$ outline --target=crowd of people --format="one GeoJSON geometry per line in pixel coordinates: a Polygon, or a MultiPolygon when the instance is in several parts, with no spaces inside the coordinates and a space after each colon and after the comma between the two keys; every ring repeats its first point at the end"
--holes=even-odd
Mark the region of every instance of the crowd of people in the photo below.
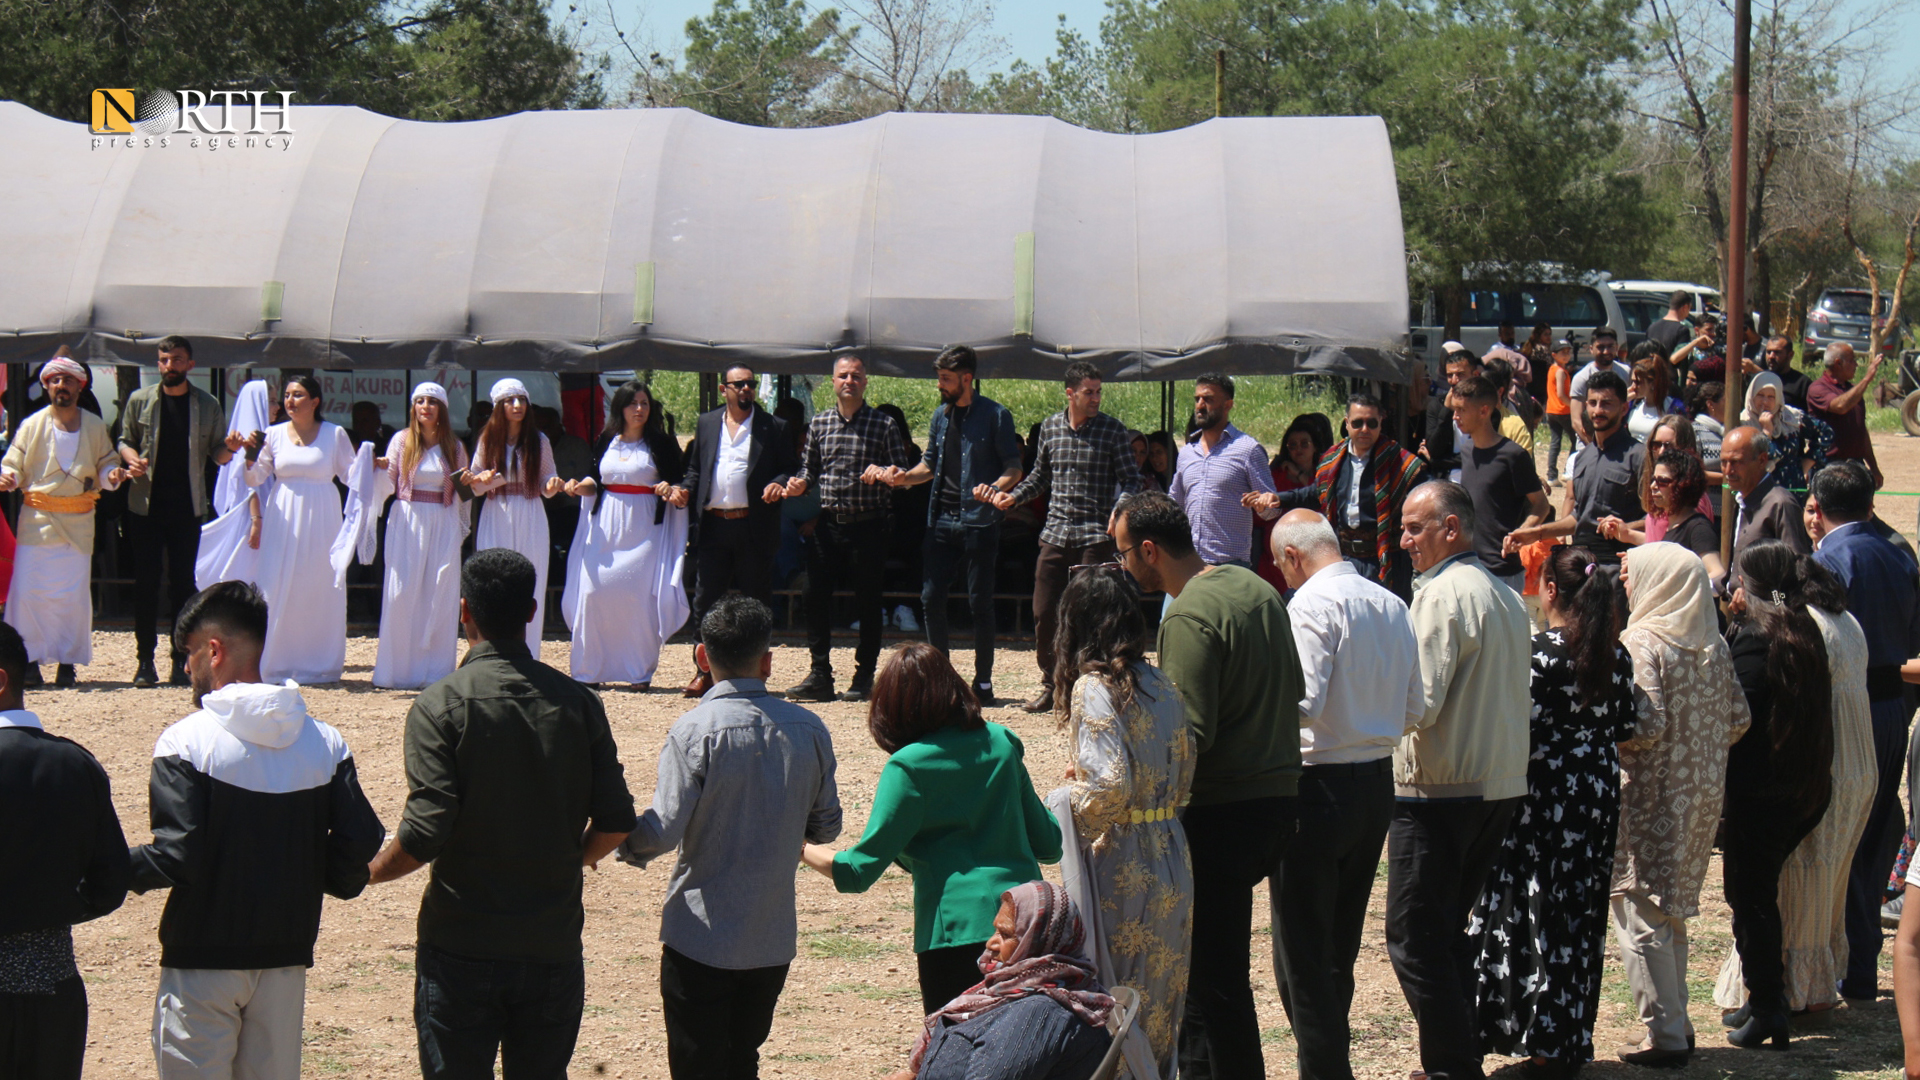
{"type": "MultiPolygon", "coordinates": [[[[1251,969],[1255,887],[1267,883],[1274,970],[1303,1078],[1352,1077],[1354,970],[1384,848],[1386,949],[1418,1030],[1419,1080],[1479,1078],[1493,1056],[1525,1078],[1571,1077],[1591,1061],[1609,922],[1644,1036],[1616,1053],[1638,1067],[1683,1067],[1695,1052],[1687,942],[1716,846],[1735,944],[1714,991],[1733,1047],[1778,1049],[1845,1001],[1874,1001],[1889,879],[1915,831],[1898,798],[1909,751],[1907,682],[1920,682],[1920,566],[1874,511],[1877,467],[1846,434],[1863,419],[1850,355],[1832,354],[1797,418],[1777,377],[1733,426],[1676,413],[1667,388],[1698,380],[1711,334],[1620,366],[1604,329],[1576,371],[1574,343],[1531,340],[1551,397],[1531,413],[1527,354],[1503,345],[1485,360],[1449,343],[1444,391],[1403,405],[1351,394],[1340,433],[1301,422],[1274,459],[1232,421],[1233,379],[1198,378],[1190,430],[1155,491],[1151,450],[1100,408],[1099,370],[1075,363],[1024,468],[1011,415],[979,392],[971,351],[951,348],[935,362],[942,395],[923,451],[869,402],[860,358],[835,362],[834,399],[800,438],[754,403],[754,372],[736,365],[684,451],[638,382],[615,393],[589,476],[563,480],[517,381],[501,380],[472,454],[449,431],[445,390],[426,383],[380,455],[317,419],[319,387],[290,379],[282,425],[226,435],[177,402],[118,449],[73,401],[85,375],[48,364],[48,408],[27,418],[0,468],[0,488],[27,487],[21,550],[41,546],[38,580],[16,578],[0,637],[0,806],[17,826],[0,844],[22,873],[0,887],[0,1052],[30,1075],[78,1075],[87,1021],[69,926],[114,910],[129,890],[168,889],[152,1044],[161,1076],[298,1076],[301,1005],[323,904],[431,867],[419,914],[415,1021],[425,1076],[564,1076],[584,1010],[582,867],[673,858],[661,915],[663,1019],[674,1077],[753,1077],[797,948],[795,862],[859,893],[895,864],[911,875],[921,1023],[897,1077],[1039,1076],[1083,1080],[1113,1054],[1135,1078],[1264,1076],[1251,969]],[[150,844],[127,846],[98,763],[26,710],[23,688],[85,613],[64,609],[89,491],[150,478],[149,515],[182,454],[238,458],[254,577],[214,583],[182,601],[170,644],[196,706],[153,750],[150,844]],[[316,635],[344,627],[343,573],[391,492],[378,684],[421,688],[405,720],[406,808],[390,835],[364,798],[346,741],[307,711],[298,686],[339,674],[316,635]],[[1065,784],[1041,795],[1018,734],[982,712],[992,700],[992,551],[1002,514],[1044,497],[1034,604],[1043,687],[1024,707],[1051,715],[1071,751],[1065,784]],[[925,541],[930,614],[965,569],[978,637],[971,680],[949,660],[946,624],[883,655],[878,574],[894,490],[929,484],[925,541]],[[666,733],[651,804],[637,813],[600,697],[587,683],[650,682],[662,642],[692,616],[697,704],[666,733]],[[806,704],[835,698],[829,602],[845,580],[863,622],[849,687],[885,760],[859,839],[845,845],[833,736],[806,704]],[[784,499],[820,503],[809,547],[808,678],[774,694],[770,566],[784,499]],[[571,677],[538,660],[545,524],[533,500],[564,493],[583,500],[564,608],[575,637],[571,677]],[[1559,505],[1514,437],[1565,414],[1575,443],[1559,505]],[[480,551],[461,560],[467,493],[483,495],[480,551]],[[283,560],[326,550],[335,575],[293,574],[283,560]],[[1402,448],[1385,429],[1418,417],[1445,420],[1402,448]],[[1721,524],[1709,490],[1730,486],[1739,514],[1721,524]]],[[[1902,1015],[1920,1047],[1920,914],[1896,951],[1902,1015]]]]}

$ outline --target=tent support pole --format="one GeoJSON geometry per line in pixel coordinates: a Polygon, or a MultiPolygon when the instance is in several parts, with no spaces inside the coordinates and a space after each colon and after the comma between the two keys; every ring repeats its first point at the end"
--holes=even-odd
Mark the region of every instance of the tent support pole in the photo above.
{"type": "Polygon", "coordinates": [[[712,372],[700,372],[698,380],[698,398],[697,413],[705,413],[719,406],[719,375],[712,372]]]}

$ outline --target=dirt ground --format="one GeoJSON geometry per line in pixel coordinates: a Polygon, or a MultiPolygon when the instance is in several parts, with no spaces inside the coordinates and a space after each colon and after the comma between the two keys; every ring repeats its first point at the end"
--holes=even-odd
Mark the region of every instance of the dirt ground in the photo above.
{"type": "MultiPolygon", "coordinates": [[[[840,896],[817,874],[796,868],[800,922],[798,952],[763,1058],[762,1075],[804,1078],[876,1077],[903,1064],[919,1019],[911,940],[911,883],[896,868],[865,895],[840,896]]],[[[418,1075],[412,1008],[414,922],[425,873],[369,890],[353,902],[328,901],[308,987],[303,1075],[394,1078],[418,1075]]],[[[664,860],[643,872],[608,861],[586,878],[587,1002],[572,1074],[640,1079],[667,1076],[658,991],[658,910],[670,867],[664,860]]],[[[1801,1034],[1787,1054],[1742,1051],[1725,1045],[1710,989],[1732,940],[1716,867],[1710,875],[1702,914],[1691,922],[1692,1015],[1701,1039],[1687,1077],[1897,1077],[1902,1059],[1888,976],[1878,1004],[1842,1010],[1829,1029],[1801,1034]]],[[[146,842],[146,785],[151,747],[162,730],[190,710],[186,689],[134,690],[131,634],[96,633],[95,659],[78,690],[34,692],[29,702],[51,730],[86,744],[107,767],[130,843],[146,842]]],[[[76,949],[91,1001],[88,1074],[103,1078],[153,1075],[149,1030],[159,953],[156,932],[165,893],[131,897],[119,912],[75,929],[76,949]]],[[[413,695],[371,688],[372,638],[349,641],[347,682],[306,692],[311,711],[341,729],[353,749],[367,793],[389,830],[397,824],[405,795],[401,761],[402,720],[413,695]]],[[[1353,1021],[1356,1074],[1366,1077],[1400,1077],[1418,1066],[1415,1029],[1383,948],[1383,863],[1358,966],[1353,1021]]],[[[686,703],[663,688],[648,695],[611,691],[604,696],[632,791],[643,806],[650,798],[659,746],[686,703]]],[[[835,739],[846,825],[842,846],[860,834],[883,757],[865,732],[863,705],[835,703],[818,707],[835,739]]],[[[1264,892],[1257,900],[1251,964],[1270,1076],[1294,1076],[1294,1048],[1275,986],[1264,892]]],[[[1641,1035],[1617,962],[1609,962],[1590,1075],[1623,1077],[1638,1072],[1614,1059],[1615,1050],[1641,1035]]],[[[1051,720],[1001,706],[990,713],[1025,739],[1030,770],[1043,793],[1060,778],[1067,756],[1051,720]]],[[[1920,491],[1920,441],[1878,434],[1876,442],[1891,491],[1920,491]]],[[[1036,688],[1030,648],[1006,649],[997,664],[999,693],[1018,701],[1036,688]]],[[[664,655],[658,685],[677,688],[692,674],[689,649],[675,644],[664,655]]],[[[771,684],[780,689],[806,674],[804,649],[782,645],[771,684]]],[[[1882,500],[1881,515],[1911,537],[1920,500],[1894,496],[1882,500]]],[[[564,669],[569,645],[549,639],[542,658],[564,669]]],[[[835,658],[843,680],[852,667],[848,649],[835,658]]]]}

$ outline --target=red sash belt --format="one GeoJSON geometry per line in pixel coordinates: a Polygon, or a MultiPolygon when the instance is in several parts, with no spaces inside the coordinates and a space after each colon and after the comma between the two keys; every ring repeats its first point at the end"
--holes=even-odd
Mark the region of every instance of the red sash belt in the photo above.
{"type": "Polygon", "coordinates": [[[654,488],[636,485],[606,483],[602,486],[604,490],[609,492],[628,495],[655,495],[654,488]]]}

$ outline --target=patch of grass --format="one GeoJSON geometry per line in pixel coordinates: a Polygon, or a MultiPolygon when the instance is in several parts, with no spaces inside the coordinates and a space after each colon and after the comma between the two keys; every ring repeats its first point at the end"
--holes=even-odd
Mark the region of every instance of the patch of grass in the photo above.
{"type": "Polygon", "coordinates": [[[816,1063],[833,1060],[832,1055],[821,1054],[808,1052],[794,1052],[790,1053],[774,1053],[766,1055],[768,1060],[785,1062],[816,1063]]]}
{"type": "Polygon", "coordinates": [[[609,1014],[615,1011],[610,1007],[589,1003],[582,1006],[582,1013],[583,1017],[596,1017],[609,1014]]]}
{"type": "Polygon", "coordinates": [[[826,959],[869,960],[891,950],[891,946],[839,931],[831,931],[811,936],[807,946],[811,958],[826,959]]]}
{"type": "Polygon", "coordinates": [[[306,1027],[302,1033],[302,1043],[309,1045],[328,1042],[335,1039],[351,1037],[354,1033],[351,1028],[335,1025],[311,1025],[306,1027]]]}
{"type": "Polygon", "coordinates": [[[1866,411],[1866,423],[1870,432],[1889,433],[1899,433],[1905,431],[1900,414],[1900,408],[1896,405],[1884,407],[1869,407],[1866,411]]]}
{"type": "Polygon", "coordinates": [[[316,1054],[309,1058],[303,1054],[303,1074],[341,1075],[352,1071],[352,1065],[338,1054],[316,1054]]]}
{"type": "Polygon", "coordinates": [[[1265,1045],[1281,1045],[1291,1043],[1293,1038],[1290,1028],[1281,1027],[1267,1028],[1261,1032],[1261,1042],[1265,1045]]]}

